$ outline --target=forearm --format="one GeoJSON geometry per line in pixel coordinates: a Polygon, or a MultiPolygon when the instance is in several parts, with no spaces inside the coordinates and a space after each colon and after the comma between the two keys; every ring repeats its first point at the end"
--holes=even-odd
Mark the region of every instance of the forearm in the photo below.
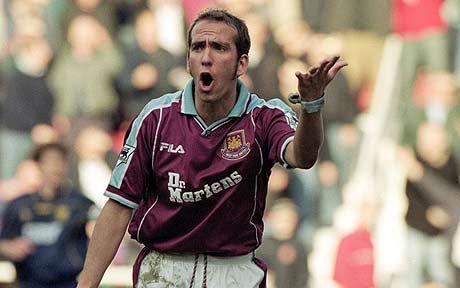
{"type": "Polygon", "coordinates": [[[98,287],[99,284],[107,268],[113,259],[117,251],[123,237],[126,231],[127,226],[131,218],[132,210],[112,200],[109,200],[104,207],[96,223],[90,242],[83,270],[79,278],[79,287],[98,287]]]}
{"type": "Polygon", "coordinates": [[[0,255],[5,257],[9,260],[14,262],[18,262],[22,260],[34,251],[34,247],[33,243],[29,240],[24,238],[19,237],[12,239],[4,239],[0,240],[0,255]]]}
{"type": "Polygon", "coordinates": [[[323,142],[323,128],[321,112],[309,113],[302,111],[300,115],[298,127],[297,127],[292,147],[292,151],[288,151],[286,152],[292,156],[287,156],[287,160],[290,165],[294,167],[307,169],[312,167],[316,162],[320,148],[323,142]]]}

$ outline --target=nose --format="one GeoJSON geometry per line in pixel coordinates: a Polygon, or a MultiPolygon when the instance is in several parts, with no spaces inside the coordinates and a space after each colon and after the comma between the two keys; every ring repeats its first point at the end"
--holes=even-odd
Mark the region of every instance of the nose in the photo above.
{"type": "Polygon", "coordinates": [[[210,47],[206,47],[203,51],[201,60],[201,64],[204,66],[211,66],[212,64],[211,50],[210,47]]]}

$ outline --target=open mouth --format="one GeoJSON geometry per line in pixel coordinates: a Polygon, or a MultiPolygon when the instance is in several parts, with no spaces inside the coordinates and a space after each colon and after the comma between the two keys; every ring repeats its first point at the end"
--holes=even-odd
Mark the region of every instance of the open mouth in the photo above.
{"type": "Polygon", "coordinates": [[[203,72],[201,73],[200,74],[200,83],[201,83],[203,87],[210,87],[214,80],[213,76],[208,72],[203,72]]]}

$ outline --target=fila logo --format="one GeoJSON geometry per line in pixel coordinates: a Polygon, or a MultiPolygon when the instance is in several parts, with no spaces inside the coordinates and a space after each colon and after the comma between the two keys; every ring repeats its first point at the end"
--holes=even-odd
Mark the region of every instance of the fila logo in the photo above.
{"type": "Polygon", "coordinates": [[[169,143],[161,142],[160,147],[160,151],[166,150],[167,152],[174,153],[185,154],[185,152],[181,144],[176,147],[173,146],[175,145],[169,143]]]}

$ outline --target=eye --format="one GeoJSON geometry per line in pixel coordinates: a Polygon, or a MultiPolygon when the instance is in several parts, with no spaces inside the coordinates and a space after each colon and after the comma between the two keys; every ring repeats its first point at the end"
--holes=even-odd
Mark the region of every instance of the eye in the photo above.
{"type": "Polygon", "coordinates": [[[220,43],[215,43],[215,42],[211,44],[213,49],[215,49],[215,50],[223,52],[227,50],[227,47],[224,45],[220,43]]]}
{"type": "Polygon", "coordinates": [[[198,42],[200,43],[195,43],[191,45],[191,50],[194,51],[199,51],[203,49],[204,45],[202,42],[198,42]]]}

